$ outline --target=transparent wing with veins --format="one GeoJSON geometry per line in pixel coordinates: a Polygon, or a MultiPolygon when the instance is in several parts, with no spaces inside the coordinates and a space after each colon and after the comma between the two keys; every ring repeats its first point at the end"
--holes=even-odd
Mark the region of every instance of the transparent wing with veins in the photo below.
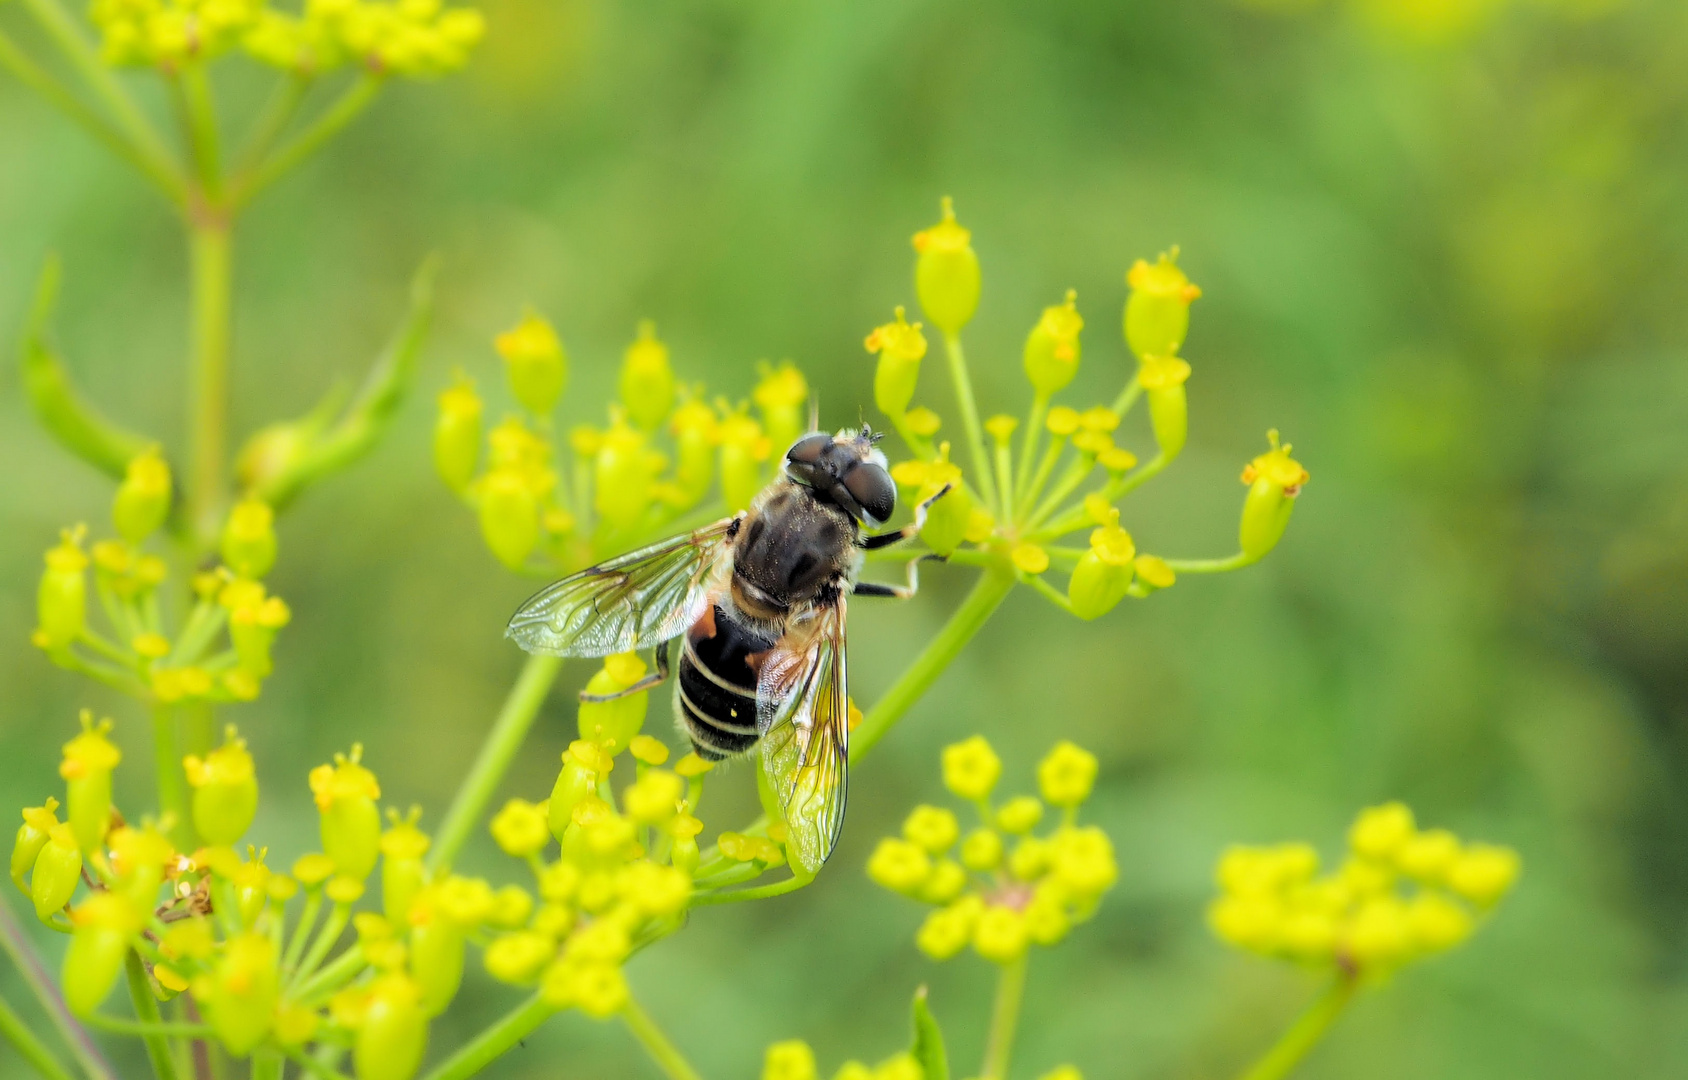
{"type": "Polygon", "coordinates": [[[512,618],[505,633],[529,653],[574,657],[596,657],[653,646],[679,635],[707,610],[711,597],[731,568],[731,538],[737,518],[728,518],[692,532],[673,537],[581,571],[546,587],[525,602],[512,618]]]}
{"type": "Polygon", "coordinates": [[[785,813],[791,861],[809,875],[817,872],[833,850],[842,827],[847,794],[848,716],[846,661],[846,607],[843,598],[819,606],[792,627],[762,663],[758,686],[758,722],[762,768],[785,813]]]}

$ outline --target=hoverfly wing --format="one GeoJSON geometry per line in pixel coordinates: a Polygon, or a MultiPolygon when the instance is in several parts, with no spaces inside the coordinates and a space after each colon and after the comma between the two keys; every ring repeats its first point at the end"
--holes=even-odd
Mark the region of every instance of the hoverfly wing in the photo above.
{"type": "Polygon", "coordinates": [[[761,732],[761,765],[784,810],[788,832],[788,852],[794,864],[810,875],[816,873],[831,853],[841,831],[847,795],[848,711],[846,667],[846,607],[841,597],[831,603],[818,605],[811,616],[793,626],[763,661],[758,682],[758,727],[761,732]]]}
{"type": "Polygon", "coordinates": [[[526,601],[511,619],[505,634],[530,653],[575,657],[596,657],[652,646],[679,635],[705,612],[722,568],[730,564],[731,546],[727,542],[735,531],[735,517],[668,539],[589,568],[547,586],[526,601]]]}

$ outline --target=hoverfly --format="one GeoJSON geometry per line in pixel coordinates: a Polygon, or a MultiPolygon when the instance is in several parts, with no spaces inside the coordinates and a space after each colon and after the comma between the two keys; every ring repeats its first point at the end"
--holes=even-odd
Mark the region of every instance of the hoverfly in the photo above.
{"type": "Polygon", "coordinates": [[[619,694],[581,699],[602,701],[652,688],[670,677],[669,641],[682,639],[674,712],[700,758],[713,761],[748,753],[760,743],[761,767],[785,814],[792,861],[806,873],[816,873],[834,848],[844,816],[849,729],[846,669],[846,612],[848,595],[912,598],[918,588],[917,559],[909,564],[906,586],[857,581],[864,553],[912,537],[923,527],[927,510],[949,487],[918,505],[911,524],[895,532],[866,536],[862,527],[881,528],[895,510],[896,490],[874,432],[866,424],[831,435],[817,431],[799,438],[786,453],[780,474],[739,514],[615,558],[553,583],[526,601],[510,620],[506,633],[529,653],[592,658],[646,647],[655,649],[655,672],[619,694]]]}

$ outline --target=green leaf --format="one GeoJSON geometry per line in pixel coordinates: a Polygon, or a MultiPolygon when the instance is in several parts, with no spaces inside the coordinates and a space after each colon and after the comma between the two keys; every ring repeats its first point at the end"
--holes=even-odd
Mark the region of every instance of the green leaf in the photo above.
{"type": "Polygon", "coordinates": [[[922,984],[915,993],[912,1005],[912,1016],[913,1038],[910,1053],[923,1068],[925,1080],[949,1080],[949,1069],[943,1036],[938,1024],[928,1006],[928,988],[922,984]]]}
{"type": "Polygon", "coordinates": [[[51,256],[43,268],[20,349],[23,384],[39,422],[64,448],[117,480],[124,476],[128,462],[152,444],[151,440],[112,423],[79,396],[68,370],[46,341],[46,329],[58,291],[61,264],[56,256],[51,256]]]}
{"type": "Polygon", "coordinates": [[[370,450],[389,425],[410,386],[433,313],[433,286],[439,263],[437,256],[428,258],[412,279],[410,306],[403,321],[367,375],[362,386],[338,419],[333,419],[345,397],[342,389],[334,387],[310,413],[298,420],[269,426],[255,434],[243,449],[236,469],[245,487],[278,509],[311,484],[350,465],[370,450]]]}

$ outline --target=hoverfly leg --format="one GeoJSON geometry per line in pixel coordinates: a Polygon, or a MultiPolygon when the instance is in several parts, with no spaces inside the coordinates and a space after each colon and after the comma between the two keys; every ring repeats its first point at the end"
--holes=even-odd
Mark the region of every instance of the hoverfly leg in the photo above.
{"type": "Polygon", "coordinates": [[[853,586],[852,594],[859,596],[893,598],[907,600],[917,596],[919,587],[918,574],[918,564],[926,558],[942,559],[939,555],[931,554],[918,557],[910,561],[907,566],[907,583],[901,586],[875,582],[858,582],[853,586]]]}
{"type": "Polygon", "coordinates": [[[924,527],[928,510],[932,504],[951,490],[951,485],[946,485],[941,490],[916,506],[912,522],[895,532],[869,537],[863,540],[861,546],[866,550],[874,550],[891,545],[916,536],[924,527]]]}
{"type": "Polygon", "coordinates": [[[665,641],[655,647],[654,652],[656,666],[654,672],[645,676],[635,683],[615,693],[603,695],[580,692],[579,701],[586,703],[603,703],[613,701],[637,693],[650,690],[664,683],[670,675],[669,642],[665,641]]]}

